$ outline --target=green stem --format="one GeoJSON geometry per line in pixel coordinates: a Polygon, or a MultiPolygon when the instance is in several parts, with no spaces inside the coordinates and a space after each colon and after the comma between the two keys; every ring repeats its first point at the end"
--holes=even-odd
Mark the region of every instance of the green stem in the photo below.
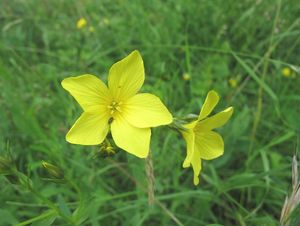
{"type": "MultiPolygon", "coordinates": [[[[248,153],[248,157],[251,155],[254,145],[256,139],[256,135],[258,127],[261,117],[262,111],[263,93],[263,89],[262,85],[259,86],[257,104],[257,109],[254,120],[252,130],[250,141],[249,149],[248,153]]],[[[267,52],[264,54],[263,61],[264,62],[263,66],[263,70],[261,78],[262,81],[264,81],[266,76],[269,65],[269,60],[271,55],[275,48],[273,44],[274,36],[274,32],[278,21],[280,9],[281,7],[281,0],[278,0],[278,5],[274,21],[271,35],[270,42],[267,52]]],[[[248,163],[247,166],[248,168],[248,163]]]]}
{"type": "Polygon", "coordinates": [[[22,226],[30,224],[36,221],[39,221],[48,217],[52,215],[55,215],[55,211],[50,211],[48,212],[47,212],[38,216],[22,222],[18,224],[14,225],[17,226],[22,226]]]}

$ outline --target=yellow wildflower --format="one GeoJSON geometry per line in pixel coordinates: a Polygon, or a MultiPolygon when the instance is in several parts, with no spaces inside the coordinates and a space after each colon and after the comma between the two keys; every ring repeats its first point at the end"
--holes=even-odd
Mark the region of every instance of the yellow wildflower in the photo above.
{"type": "Polygon", "coordinates": [[[286,67],[282,69],[282,75],[286,77],[290,77],[291,75],[291,69],[287,67],[286,67]]]}
{"type": "Polygon", "coordinates": [[[182,80],[189,81],[191,78],[190,74],[186,73],[184,73],[182,77],[184,79],[182,80]]]}
{"type": "Polygon", "coordinates": [[[112,65],[109,71],[108,82],[108,87],[99,79],[95,76],[87,74],[76,77],[67,78],[62,81],[62,85],[77,101],[80,104],[84,111],[67,134],[66,139],[69,143],[87,145],[96,145],[102,143],[110,129],[113,138],[117,146],[134,155],[144,159],[148,155],[150,142],[151,131],[150,127],[155,127],[172,123],[172,116],[159,98],[154,95],[146,93],[141,93],[137,94],[144,82],[145,77],[144,72],[144,66],[142,58],[138,51],[134,51],[123,59],[112,65]]]}
{"type": "Polygon", "coordinates": [[[228,82],[229,82],[229,85],[233,88],[235,88],[237,86],[237,82],[238,83],[236,79],[232,78],[230,78],[228,82]]]}
{"type": "Polygon", "coordinates": [[[194,183],[195,185],[199,184],[199,176],[201,169],[201,159],[210,160],[218,157],[222,155],[224,151],[224,143],[222,137],[217,133],[211,130],[223,126],[230,118],[233,112],[233,107],[230,107],[210,117],[208,117],[219,101],[219,95],[214,91],[210,91],[208,94],[199,114],[198,119],[190,123],[183,125],[186,130],[181,132],[187,144],[187,155],[183,165],[184,168],[190,167],[192,165],[194,173],[194,183]]]}
{"type": "Polygon", "coordinates": [[[77,29],[81,29],[85,27],[87,24],[87,20],[85,18],[81,17],[77,22],[76,24],[77,28],[77,29]]]}

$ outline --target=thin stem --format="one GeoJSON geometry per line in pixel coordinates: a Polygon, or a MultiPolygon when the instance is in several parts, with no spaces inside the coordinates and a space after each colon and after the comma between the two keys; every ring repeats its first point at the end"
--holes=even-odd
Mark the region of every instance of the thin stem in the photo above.
{"type": "Polygon", "coordinates": [[[155,188],[155,180],[153,166],[152,158],[151,149],[150,148],[149,153],[148,157],[145,160],[145,169],[147,177],[148,187],[148,203],[149,205],[153,205],[155,200],[155,196],[154,192],[155,188]]]}
{"type": "MultiPolygon", "coordinates": [[[[258,89],[258,95],[257,102],[256,111],[252,128],[248,153],[248,157],[246,163],[247,170],[250,166],[250,162],[249,160],[252,153],[257,136],[257,132],[262,113],[263,107],[263,97],[264,91],[261,83],[258,89]]],[[[263,69],[261,78],[262,82],[264,82],[266,77],[270,62],[271,55],[274,50],[275,50],[276,46],[277,45],[273,43],[275,30],[278,22],[281,6],[281,0],[278,0],[277,8],[276,13],[273,24],[269,45],[267,50],[263,57],[261,62],[263,63],[263,69]]],[[[251,194],[251,188],[247,188],[247,202],[248,202],[252,199],[251,194]]]]}
{"type": "MultiPolygon", "coordinates": [[[[281,5],[281,0],[279,0],[277,9],[273,25],[270,41],[268,49],[263,58],[263,62],[264,62],[263,66],[263,70],[261,78],[262,81],[264,81],[266,76],[269,65],[269,60],[271,55],[275,48],[275,45],[273,45],[274,35],[275,30],[278,22],[281,5]]],[[[260,85],[258,91],[257,108],[252,129],[251,138],[249,148],[248,155],[249,157],[251,153],[256,139],[256,135],[262,112],[263,94],[263,89],[262,85],[260,85]]]]}
{"type": "MultiPolygon", "coordinates": [[[[157,199],[156,199],[154,195],[155,204],[157,204],[178,226],[183,226],[184,224],[176,217],[174,213],[173,213],[162,203],[157,199]]],[[[108,160],[111,162],[115,165],[116,165],[118,170],[126,176],[133,182],[138,186],[144,191],[148,190],[141,184],[129,173],[122,167],[123,166],[117,163],[113,160],[108,160]]]]}

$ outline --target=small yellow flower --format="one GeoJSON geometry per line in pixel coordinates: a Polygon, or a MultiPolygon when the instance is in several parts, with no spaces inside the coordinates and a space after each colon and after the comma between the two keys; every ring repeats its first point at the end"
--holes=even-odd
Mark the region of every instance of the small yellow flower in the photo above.
{"type": "Polygon", "coordinates": [[[81,17],[77,22],[76,27],[77,25],[77,29],[81,29],[84,28],[87,24],[87,20],[85,18],[81,17]]]}
{"type": "Polygon", "coordinates": [[[62,85],[77,101],[82,107],[84,112],[82,114],[69,131],[66,136],[67,141],[74,144],[91,145],[96,145],[102,143],[110,129],[113,139],[117,146],[128,152],[141,158],[147,157],[149,150],[151,131],[150,127],[155,127],[172,123],[172,116],[160,99],[154,95],[146,93],[137,93],[140,89],[144,82],[145,77],[144,72],[144,66],[142,58],[138,51],[134,51],[120,61],[112,65],[109,71],[108,82],[108,87],[99,79],[95,76],[86,74],[76,77],[67,78],[62,81],[62,85]]]}
{"type": "Polygon", "coordinates": [[[285,77],[290,77],[291,75],[291,69],[287,67],[286,67],[282,69],[282,75],[285,77]]]}
{"type": "Polygon", "coordinates": [[[95,31],[95,28],[92,26],[89,27],[89,32],[92,33],[96,32],[95,31]]]}
{"type": "Polygon", "coordinates": [[[191,78],[190,74],[186,73],[184,73],[182,77],[184,79],[182,80],[189,81],[191,78]]]}
{"type": "Polygon", "coordinates": [[[236,79],[232,78],[230,78],[228,82],[229,82],[229,85],[233,88],[235,88],[236,87],[238,83],[236,79]]]}
{"type": "Polygon", "coordinates": [[[201,109],[198,119],[190,123],[183,125],[186,130],[181,132],[187,144],[187,155],[183,165],[184,168],[190,167],[192,165],[194,173],[194,183],[195,185],[199,184],[199,177],[201,169],[201,159],[210,160],[218,157],[222,155],[224,151],[224,143],[222,137],[217,133],[211,130],[223,126],[230,118],[233,112],[233,107],[230,107],[210,117],[208,117],[219,101],[219,95],[214,91],[210,91],[207,96],[205,101],[201,109]]]}

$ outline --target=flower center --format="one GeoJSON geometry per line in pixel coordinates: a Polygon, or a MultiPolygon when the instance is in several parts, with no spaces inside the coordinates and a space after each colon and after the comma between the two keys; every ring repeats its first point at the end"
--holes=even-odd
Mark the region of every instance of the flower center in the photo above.
{"type": "Polygon", "coordinates": [[[122,102],[120,102],[118,103],[114,101],[108,106],[108,108],[110,111],[111,116],[112,116],[116,113],[114,112],[121,112],[120,104],[121,106],[122,102]]]}

